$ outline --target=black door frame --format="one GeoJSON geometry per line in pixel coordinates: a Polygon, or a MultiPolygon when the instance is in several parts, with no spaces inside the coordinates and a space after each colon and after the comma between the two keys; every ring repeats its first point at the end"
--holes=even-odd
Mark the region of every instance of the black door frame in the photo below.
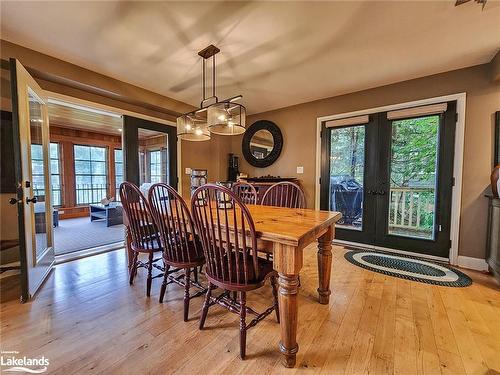
{"type": "Polygon", "coordinates": [[[418,239],[388,234],[388,217],[390,205],[390,196],[389,191],[390,167],[389,163],[391,148],[391,121],[387,119],[386,113],[380,113],[381,144],[379,170],[379,174],[382,184],[379,191],[384,193],[376,196],[378,213],[376,225],[377,227],[375,245],[448,258],[451,245],[451,213],[453,182],[454,145],[455,141],[456,119],[456,101],[447,102],[447,110],[440,114],[440,120],[438,140],[439,146],[437,161],[437,177],[438,195],[435,200],[435,210],[434,239],[418,239]]]}
{"type": "MultiPolygon", "coordinates": [[[[379,114],[369,114],[369,123],[357,125],[351,125],[335,127],[335,129],[346,128],[354,126],[365,126],[365,161],[364,170],[365,182],[363,188],[363,230],[358,230],[346,229],[336,226],[336,237],[346,241],[368,244],[372,242],[375,235],[375,227],[366,224],[374,221],[376,211],[374,206],[375,202],[367,197],[368,192],[376,190],[378,185],[377,176],[374,166],[376,165],[375,161],[377,157],[378,127],[378,120],[379,114]]],[[[333,128],[327,128],[325,123],[323,123],[321,133],[321,173],[320,196],[320,209],[325,210],[329,210],[330,196],[330,182],[324,183],[322,181],[330,178],[330,155],[331,139],[330,130],[333,128]]]]}
{"type": "Polygon", "coordinates": [[[178,188],[177,151],[177,132],[175,127],[168,125],[126,115],[123,115],[123,122],[122,138],[123,148],[124,180],[139,185],[140,181],[139,162],[139,155],[138,150],[139,144],[138,133],[140,128],[164,133],[168,135],[168,156],[169,160],[168,167],[168,173],[170,185],[176,189],[178,188]]]}
{"type": "MultiPolygon", "coordinates": [[[[363,231],[336,228],[336,238],[346,241],[431,255],[445,258],[449,257],[451,245],[451,211],[452,203],[455,138],[457,118],[457,101],[447,101],[447,110],[441,116],[439,135],[440,144],[438,156],[437,183],[439,187],[436,202],[435,233],[434,240],[416,239],[388,234],[389,191],[391,135],[391,121],[387,120],[387,111],[369,115],[369,123],[365,124],[365,178],[363,196],[363,231]]],[[[329,174],[330,166],[329,156],[331,143],[330,131],[323,122],[321,130],[321,152],[320,209],[329,210],[330,192],[329,174]]]]}

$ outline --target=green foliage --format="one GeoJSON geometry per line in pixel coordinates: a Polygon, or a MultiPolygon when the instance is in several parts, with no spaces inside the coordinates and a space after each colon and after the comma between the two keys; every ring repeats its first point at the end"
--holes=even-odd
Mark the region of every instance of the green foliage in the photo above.
{"type": "Polygon", "coordinates": [[[361,184],[363,184],[365,147],[365,126],[353,126],[344,128],[334,129],[331,132],[330,174],[332,176],[346,175],[351,177],[361,184]]]}
{"type": "Polygon", "coordinates": [[[394,121],[392,125],[391,168],[391,186],[404,187],[408,187],[410,182],[417,183],[421,186],[433,187],[435,183],[439,121],[439,115],[394,121]]]}

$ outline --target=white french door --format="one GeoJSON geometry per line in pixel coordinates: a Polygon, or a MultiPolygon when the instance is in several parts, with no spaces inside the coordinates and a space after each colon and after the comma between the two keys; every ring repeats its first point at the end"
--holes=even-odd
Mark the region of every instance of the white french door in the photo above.
{"type": "Polygon", "coordinates": [[[48,113],[48,97],[19,61],[11,58],[10,63],[12,97],[14,152],[17,196],[11,199],[11,204],[18,204],[19,239],[21,254],[22,281],[22,294],[21,299],[24,303],[35,294],[54,266],[55,258],[53,243],[53,212],[50,176],[49,130],[48,113]],[[38,179],[34,180],[34,175],[38,175],[38,179]]]}

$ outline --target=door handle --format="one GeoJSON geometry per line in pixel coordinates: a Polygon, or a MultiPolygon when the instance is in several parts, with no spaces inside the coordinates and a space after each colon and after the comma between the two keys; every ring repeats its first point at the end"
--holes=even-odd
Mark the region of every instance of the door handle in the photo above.
{"type": "Polygon", "coordinates": [[[26,203],[29,204],[30,202],[34,204],[37,203],[37,197],[35,196],[32,198],[26,198],[26,203]]]}
{"type": "Polygon", "coordinates": [[[13,197],[9,199],[9,203],[12,205],[14,205],[22,201],[16,198],[13,197]]]}
{"type": "Polygon", "coordinates": [[[383,190],[379,190],[376,194],[380,195],[384,195],[387,193],[383,190]]]}

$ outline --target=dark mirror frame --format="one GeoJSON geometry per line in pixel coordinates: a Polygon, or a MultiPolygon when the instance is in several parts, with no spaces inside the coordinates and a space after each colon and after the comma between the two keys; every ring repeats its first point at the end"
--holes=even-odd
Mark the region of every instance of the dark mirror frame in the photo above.
{"type": "Polygon", "coordinates": [[[267,167],[273,164],[278,158],[280,156],[283,145],[283,137],[280,129],[274,122],[266,120],[259,120],[250,125],[245,132],[242,142],[242,151],[246,161],[254,167],[263,168],[267,167]],[[274,146],[271,152],[263,159],[258,159],[251,153],[250,144],[252,137],[260,130],[266,130],[270,132],[273,137],[274,146]]]}

